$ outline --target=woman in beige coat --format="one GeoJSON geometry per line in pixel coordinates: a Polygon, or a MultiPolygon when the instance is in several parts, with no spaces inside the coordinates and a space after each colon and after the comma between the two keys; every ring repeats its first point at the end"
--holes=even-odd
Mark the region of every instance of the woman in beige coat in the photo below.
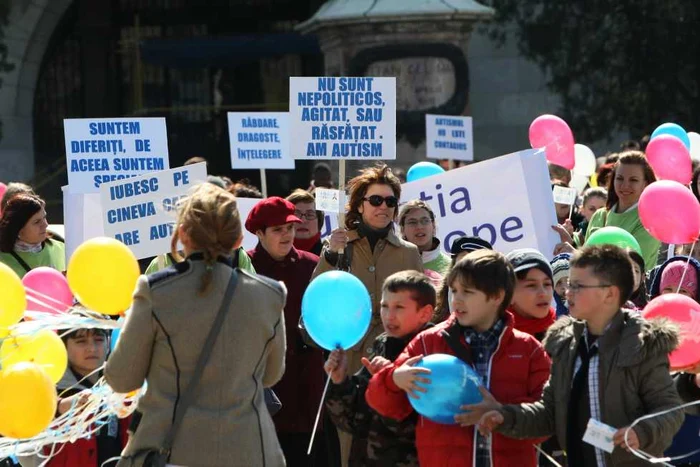
{"type": "MultiPolygon", "coordinates": [[[[142,465],[132,460],[137,453],[161,447],[183,393],[188,386],[201,351],[219,309],[233,269],[229,253],[241,243],[241,224],[234,196],[210,184],[203,184],[195,189],[180,208],[171,252],[180,262],[162,272],[139,278],[132,307],[128,312],[116,349],[107,362],[104,378],[116,392],[125,393],[138,389],[147,381],[147,390],[137,406],[143,417],[124,451],[120,466],[142,465]],[[186,259],[182,262],[176,247],[179,239],[184,247],[186,259]]],[[[170,464],[189,467],[284,466],[284,460],[270,415],[265,407],[263,388],[273,386],[284,373],[285,329],[282,311],[286,301],[286,289],[279,283],[238,269],[238,282],[221,329],[192,401],[176,434],[169,460],[170,464]]]]}

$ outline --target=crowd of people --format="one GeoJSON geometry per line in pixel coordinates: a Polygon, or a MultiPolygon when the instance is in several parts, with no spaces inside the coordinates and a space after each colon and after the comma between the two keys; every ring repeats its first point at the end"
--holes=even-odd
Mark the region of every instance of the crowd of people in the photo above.
{"type": "MultiPolygon", "coordinates": [[[[344,224],[322,240],[323,213],[315,208],[314,189],[333,186],[331,170],[324,163],[315,166],[309,188],[265,199],[251,183],[213,176],[193,191],[179,207],[171,252],[146,261],[116,347],[110,352],[110,336],[102,330],[80,329],[63,336],[70,364],[59,386],[58,416],[76,405],[102,375],[115,391],[126,393],[149,385],[132,418],[107,420],[95,436],[60,446],[47,446],[48,466],[98,466],[121,455],[118,466],[154,465],[159,455],[175,466],[507,466],[520,465],[619,466],[648,465],[631,451],[637,449],[655,457],[689,453],[698,448],[699,407],[672,411],[683,403],[700,399],[700,365],[671,372],[668,355],[679,345],[679,329],[667,321],[645,320],[640,313],[650,299],[677,291],[700,303],[700,263],[690,245],[664,246],[643,228],[637,207],[642,191],[657,179],[640,146],[628,142],[621,152],[601,158],[598,172],[574,206],[555,204],[560,242],[551,253],[527,248],[502,253],[480,237],[464,236],[445,246],[438,240],[436,216],[427,202],[401,199],[402,180],[385,164],[366,167],[348,182],[344,224]],[[368,332],[355,347],[326,352],[307,335],[300,313],[305,289],[317,276],[331,270],[348,271],[364,284],[371,300],[372,317],[368,332]],[[417,363],[430,354],[452,354],[473,368],[481,382],[482,402],[461,407],[452,424],[438,423],[416,413],[409,400],[425,395],[431,373],[417,363]],[[612,245],[592,246],[585,243],[598,229],[619,226],[637,239],[641,252],[612,245]],[[614,428],[612,453],[583,441],[592,419],[614,428]],[[306,453],[327,374],[331,381],[310,456],[306,453]],[[240,219],[236,197],[261,198],[245,219],[240,219]],[[257,246],[246,251],[241,246],[243,228],[257,237],[257,246]],[[211,326],[220,326],[215,342],[208,343],[211,326]],[[199,353],[210,344],[211,349],[203,368],[199,353]],[[643,416],[666,411],[662,414],[630,425],[643,416]]],[[[40,265],[66,271],[64,240],[48,229],[44,202],[28,185],[10,183],[0,205],[0,260],[21,276],[40,265]]],[[[550,164],[550,187],[569,187],[571,172],[550,164]]],[[[699,167],[689,188],[700,198],[699,167]]],[[[679,465],[698,465],[699,459],[688,457],[679,465]]],[[[22,465],[36,465],[37,459],[21,459],[22,465]]],[[[328,312],[333,314],[333,297],[328,297],[328,312]]]]}

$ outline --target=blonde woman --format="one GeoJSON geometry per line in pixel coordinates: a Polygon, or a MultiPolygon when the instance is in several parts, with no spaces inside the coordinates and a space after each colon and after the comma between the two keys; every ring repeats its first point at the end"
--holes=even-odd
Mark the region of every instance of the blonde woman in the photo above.
{"type": "Polygon", "coordinates": [[[272,419],[265,407],[263,388],[273,386],[283,375],[286,343],[283,311],[287,292],[280,283],[233,268],[229,253],[239,246],[243,236],[235,196],[208,183],[195,188],[179,209],[176,230],[172,240],[172,253],[178,263],[154,275],[140,277],[118,344],[106,365],[105,378],[115,391],[123,393],[135,390],[147,382],[147,392],[139,402],[140,422],[123,453],[119,466],[142,466],[149,456],[157,457],[177,415],[183,418],[175,434],[167,462],[178,466],[282,466],[284,462],[272,419]],[[198,361],[220,309],[223,319],[206,364],[197,380],[193,381],[198,361]],[[233,276],[237,281],[231,300],[223,300],[233,276]],[[178,240],[184,245],[184,259],[176,249],[178,240]],[[189,390],[194,382],[196,391],[189,390]]]}

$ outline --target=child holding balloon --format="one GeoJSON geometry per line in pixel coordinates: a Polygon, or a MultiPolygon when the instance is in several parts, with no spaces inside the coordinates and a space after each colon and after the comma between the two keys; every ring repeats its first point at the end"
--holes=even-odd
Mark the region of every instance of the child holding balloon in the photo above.
{"type": "Polygon", "coordinates": [[[347,378],[347,358],[344,350],[333,350],[324,366],[334,383],[329,389],[326,406],[331,418],[339,429],[354,434],[349,462],[349,466],[419,466],[415,445],[415,414],[401,421],[396,421],[382,416],[370,408],[365,401],[365,393],[371,376],[395,359],[415,336],[427,327],[434,310],[436,293],[428,277],[416,271],[403,271],[390,276],[384,281],[380,309],[384,332],[375,339],[370,356],[362,359],[364,368],[351,377],[347,378]]]}
{"type": "MultiPolygon", "coordinates": [[[[570,284],[567,293],[571,317],[562,317],[550,329],[543,343],[553,360],[552,374],[540,401],[506,405],[483,415],[479,423],[479,431],[487,435],[494,430],[507,436],[528,437],[556,435],[560,445],[566,448],[569,466],[585,465],[584,460],[595,460],[594,465],[639,465],[640,460],[629,451],[638,448],[653,456],[661,456],[682,423],[683,414],[675,411],[641,421],[632,429],[629,425],[643,415],[677,407],[681,402],[669,373],[669,354],[678,344],[677,328],[664,321],[647,321],[636,313],[621,308],[632,291],[634,282],[631,262],[625,251],[613,245],[583,247],[571,260],[570,284]],[[583,441],[585,435],[591,435],[592,419],[606,425],[602,430],[612,441],[596,447],[583,441]]],[[[606,437],[598,432],[598,440],[606,437]]]]}
{"type": "MultiPolygon", "coordinates": [[[[533,337],[514,329],[512,315],[506,309],[510,303],[515,285],[515,274],[511,265],[504,255],[495,251],[481,250],[466,255],[454,265],[447,278],[452,294],[452,315],[447,321],[421,333],[412,340],[394,363],[385,367],[372,377],[366,393],[367,403],[381,415],[403,421],[415,412],[408,398],[430,398],[430,370],[416,366],[423,356],[434,354],[451,354],[474,368],[484,386],[479,389],[484,400],[476,405],[461,406],[462,412],[454,413],[454,424],[437,423],[421,415],[416,430],[416,445],[421,466],[440,467],[447,465],[456,467],[487,466],[503,467],[517,465],[525,467],[536,466],[535,440],[516,440],[497,434],[493,436],[482,436],[471,426],[477,422],[482,414],[500,405],[497,400],[506,403],[538,400],[549,375],[550,360],[539,342],[533,337]]],[[[463,386],[454,388],[455,395],[466,390],[463,386]]],[[[441,404],[440,400],[428,401],[432,404],[441,404]]]]}

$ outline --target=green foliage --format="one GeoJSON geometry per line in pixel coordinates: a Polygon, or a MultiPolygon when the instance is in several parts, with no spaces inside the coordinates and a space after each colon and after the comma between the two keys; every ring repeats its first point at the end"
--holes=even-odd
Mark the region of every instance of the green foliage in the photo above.
{"type": "Polygon", "coordinates": [[[609,139],[615,131],[630,131],[634,138],[649,134],[656,126],[667,121],[676,122],[688,130],[700,130],[700,107],[696,103],[700,88],[700,2],[686,0],[525,0],[493,0],[492,5],[497,12],[494,22],[489,27],[490,36],[501,43],[512,33],[522,54],[539,65],[546,74],[548,87],[562,98],[561,114],[573,129],[577,140],[585,141],[609,139]]]}

